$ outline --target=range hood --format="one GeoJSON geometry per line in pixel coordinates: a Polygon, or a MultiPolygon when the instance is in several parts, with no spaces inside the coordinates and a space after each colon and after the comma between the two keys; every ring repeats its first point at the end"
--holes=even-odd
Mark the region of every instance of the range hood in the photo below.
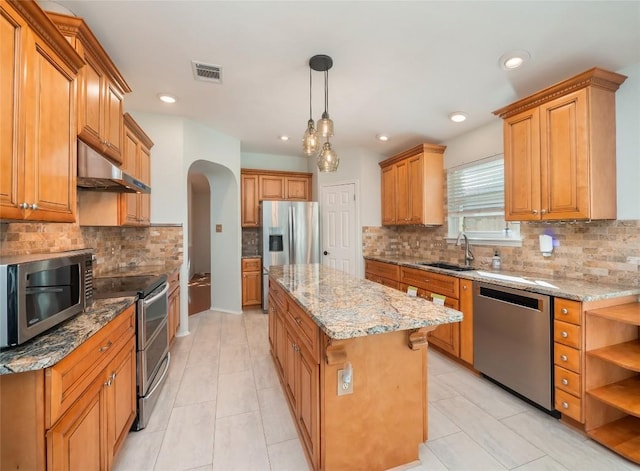
{"type": "Polygon", "coordinates": [[[78,139],[78,164],[77,187],[82,190],[102,191],[126,193],[151,193],[151,189],[148,185],[125,173],[122,170],[82,141],[78,139]]]}

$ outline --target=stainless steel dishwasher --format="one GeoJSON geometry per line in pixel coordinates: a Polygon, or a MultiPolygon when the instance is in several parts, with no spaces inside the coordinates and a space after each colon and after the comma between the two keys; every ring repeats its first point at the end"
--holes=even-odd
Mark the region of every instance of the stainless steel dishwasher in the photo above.
{"type": "Polygon", "coordinates": [[[474,284],[473,306],[474,314],[474,367],[484,375],[550,412],[554,411],[553,384],[553,349],[552,297],[544,295],[480,282],[474,284]]]}

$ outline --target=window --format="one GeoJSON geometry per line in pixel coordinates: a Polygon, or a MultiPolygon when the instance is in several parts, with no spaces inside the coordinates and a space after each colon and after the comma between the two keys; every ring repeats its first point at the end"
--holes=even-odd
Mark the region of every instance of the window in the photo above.
{"type": "Polygon", "coordinates": [[[520,245],[520,223],[508,222],[504,221],[504,157],[502,153],[482,160],[450,169],[447,174],[448,202],[448,237],[455,240],[461,230],[476,243],[485,243],[493,245],[520,245]]]}

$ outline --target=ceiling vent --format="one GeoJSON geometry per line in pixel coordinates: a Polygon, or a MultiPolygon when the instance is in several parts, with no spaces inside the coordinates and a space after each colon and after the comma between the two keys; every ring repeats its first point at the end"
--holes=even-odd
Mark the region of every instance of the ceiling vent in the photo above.
{"type": "Polygon", "coordinates": [[[216,83],[222,83],[222,68],[217,65],[207,64],[200,62],[196,61],[192,61],[192,67],[195,80],[211,82],[216,83]]]}

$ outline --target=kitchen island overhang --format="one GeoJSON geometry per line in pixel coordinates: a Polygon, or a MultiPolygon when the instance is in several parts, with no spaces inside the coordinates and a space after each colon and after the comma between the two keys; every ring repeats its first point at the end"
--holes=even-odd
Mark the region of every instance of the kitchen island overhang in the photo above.
{"type": "Polygon", "coordinates": [[[442,324],[462,321],[462,313],[407,294],[318,264],[272,267],[270,271],[270,286],[269,335],[273,357],[307,457],[313,469],[331,470],[352,469],[383,470],[418,460],[419,445],[427,439],[428,404],[427,399],[427,333],[442,324]],[[351,393],[341,394],[342,377],[351,365],[351,393]]]}

